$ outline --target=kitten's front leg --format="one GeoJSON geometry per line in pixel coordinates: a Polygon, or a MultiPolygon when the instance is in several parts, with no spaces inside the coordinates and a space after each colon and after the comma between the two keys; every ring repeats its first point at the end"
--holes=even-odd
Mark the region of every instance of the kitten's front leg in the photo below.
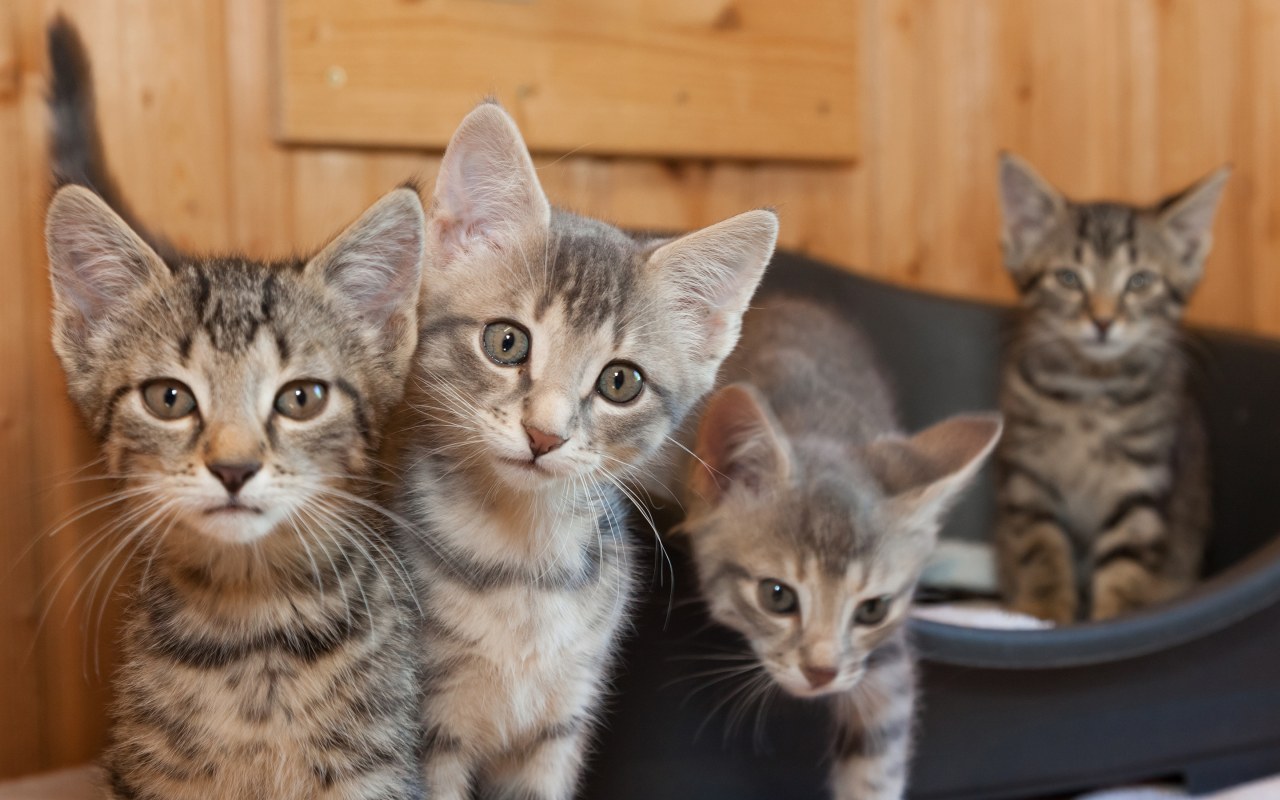
{"type": "Polygon", "coordinates": [[[1172,560],[1170,556],[1170,531],[1154,503],[1139,502],[1127,510],[1122,517],[1099,538],[1093,549],[1094,574],[1092,584],[1092,601],[1091,618],[1095,620],[1111,619],[1140,609],[1167,598],[1185,588],[1188,582],[1169,575],[1172,560]]]}
{"type": "Polygon", "coordinates": [[[464,747],[462,737],[440,725],[428,725],[423,744],[423,774],[427,797],[433,800],[468,800],[471,796],[471,785],[478,766],[476,756],[464,747]]]}
{"type": "Polygon", "coordinates": [[[1006,603],[1016,611],[1060,624],[1068,624],[1076,620],[1079,603],[1072,546],[1067,534],[1054,520],[1040,513],[1016,507],[1003,509],[997,522],[996,541],[1000,576],[1006,603]]]}
{"type": "Polygon", "coordinates": [[[831,783],[835,800],[901,800],[905,790],[914,718],[915,682],[913,659],[901,635],[899,634],[868,656],[865,675],[854,689],[836,700],[837,747],[831,771],[831,783]]]}
{"type": "Polygon", "coordinates": [[[576,719],[549,726],[535,736],[531,744],[508,756],[490,775],[490,792],[487,796],[504,800],[570,800],[574,795],[584,764],[588,741],[587,734],[580,720],[576,719]]]}

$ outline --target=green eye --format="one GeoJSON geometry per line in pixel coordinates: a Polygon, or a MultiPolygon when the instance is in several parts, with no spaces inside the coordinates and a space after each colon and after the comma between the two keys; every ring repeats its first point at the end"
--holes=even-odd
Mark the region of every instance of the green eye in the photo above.
{"type": "Polygon", "coordinates": [[[1077,289],[1081,287],[1081,280],[1079,274],[1073,270],[1064,268],[1056,270],[1054,274],[1059,284],[1066,288],[1077,289]]]}
{"type": "Polygon", "coordinates": [[[794,589],[782,582],[772,579],[765,579],[758,584],[758,599],[762,608],[771,613],[779,615],[790,615],[798,613],[799,609],[798,599],[794,589]]]}
{"type": "Polygon", "coordinates": [[[147,383],[140,387],[145,406],[155,417],[166,420],[177,420],[192,414],[196,409],[196,401],[192,392],[184,383],[170,379],[159,379],[147,383]]]}
{"type": "Polygon", "coordinates": [[[1140,271],[1130,276],[1127,281],[1126,285],[1126,289],[1130,291],[1140,291],[1154,284],[1155,280],[1155,275],[1149,271],[1140,271]]]}
{"type": "Polygon", "coordinates": [[[878,625],[884,621],[890,609],[892,598],[888,596],[883,596],[866,600],[860,603],[855,610],[854,620],[856,624],[866,626],[878,625]]]}
{"type": "Polygon", "coordinates": [[[500,321],[486,325],[482,335],[482,345],[487,355],[495,362],[501,365],[512,366],[524,363],[528,358],[531,342],[528,331],[512,322],[500,321]]]}
{"type": "Polygon", "coordinates": [[[600,394],[608,400],[619,404],[626,403],[636,398],[643,391],[644,379],[642,373],[634,366],[625,362],[614,362],[605,367],[599,378],[597,387],[600,394]]]}
{"type": "Polygon", "coordinates": [[[277,395],[274,402],[274,408],[280,414],[291,419],[301,421],[312,419],[321,413],[327,404],[328,394],[327,385],[321,382],[312,380],[300,380],[287,383],[277,395]]]}

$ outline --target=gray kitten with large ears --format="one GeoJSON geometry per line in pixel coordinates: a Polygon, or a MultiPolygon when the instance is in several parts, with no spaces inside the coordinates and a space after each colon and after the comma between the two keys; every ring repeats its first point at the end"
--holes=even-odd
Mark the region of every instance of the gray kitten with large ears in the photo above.
{"type": "Polygon", "coordinates": [[[737,340],[742,314],[774,249],[778,220],[769,211],[753,211],[673,240],[635,237],[603,222],[556,209],[547,202],[523,140],[511,118],[498,106],[485,103],[464,119],[443,157],[428,223],[428,264],[414,405],[419,423],[407,453],[405,511],[421,530],[417,559],[427,620],[426,777],[435,798],[464,800],[475,790],[496,796],[561,800],[574,794],[632,590],[624,505],[630,481],[714,382],[717,369],[737,340]]]}
{"type": "Polygon", "coordinates": [[[903,630],[918,579],[931,553],[944,514],[984,463],[1001,433],[998,415],[954,416],[910,437],[900,433],[888,386],[863,335],[825,307],[803,300],[772,297],[747,315],[741,344],[723,370],[730,383],[712,395],[699,423],[684,499],[688,517],[679,528],[690,540],[702,592],[714,619],[744,635],[758,661],[756,681],[771,680],[792,695],[830,701],[837,727],[830,783],[840,800],[900,800],[905,787],[914,705],[913,661],[903,630]]]}
{"type": "Polygon", "coordinates": [[[101,440],[109,472],[124,477],[117,552],[143,553],[148,559],[127,622],[111,742],[104,756],[108,796],[115,798],[326,800],[408,799],[421,797],[414,600],[408,575],[397,575],[389,543],[364,493],[386,415],[399,399],[416,340],[416,307],[425,229],[421,201],[410,189],[390,193],[310,261],[268,265],[237,257],[162,259],[92,191],[74,184],[58,191],[47,214],[47,240],[55,303],[54,344],[67,375],[70,393],[101,440]]]}
{"type": "Polygon", "coordinates": [[[1211,517],[1208,450],[1203,423],[1190,391],[1180,322],[1186,305],[1202,277],[1214,217],[1230,170],[1222,167],[1194,185],[1150,205],[1073,201],[1052,187],[1019,158],[1005,154],[999,168],[1005,264],[1019,291],[1021,310],[1014,335],[1004,355],[1000,402],[1009,424],[997,455],[999,497],[996,539],[1002,583],[1008,603],[1017,610],[1058,622],[1112,618],[1168,599],[1189,588],[1198,577],[1211,517]]]}

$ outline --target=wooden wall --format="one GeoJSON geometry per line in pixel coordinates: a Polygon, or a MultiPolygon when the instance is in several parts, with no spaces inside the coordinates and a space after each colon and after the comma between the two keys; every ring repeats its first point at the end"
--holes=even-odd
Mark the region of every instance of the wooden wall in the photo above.
{"type": "MultiPolygon", "coordinates": [[[[819,163],[537,154],[551,199],[632,226],[687,229],[766,203],[782,212],[783,244],[896,282],[998,300],[1012,296],[998,260],[994,157],[1002,146],[1022,153],[1069,193],[1147,199],[1189,182],[1225,160],[1235,163],[1207,279],[1190,312],[1200,322],[1280,335],[1280,147],[1280,1],[1256,0],[851,0],[843,4],[797,0],[789,7],[837,9],[855,29],[859,78],[843,90],[858,100],[855,158],[819,163]]],[[[48,343],[48,293],[40,228],[48,190],[45,157],[43,25],[56,7],[65,9],[85,33],[96,65],[106,144],[114,166],[140,214],[185,247],[279,253],[316,244],[409,174],[432,180],[439,153],[379,149],[285,148],[275,143],[272,87],[275,3],[255,0],[7,0],[0,10],[0,662],[0,776],[71,763],[91,757],[103,738],[104,675],[113,663],[114,611],[97,637],[73,601],[113,542],[75,562],[106,517],[90,515],[47,535],[103,491],[100,482],[78,480],[96,454],[70,407],[48,343]]],[[[697,0],[732,11],[736,0],[697,0]]]]}

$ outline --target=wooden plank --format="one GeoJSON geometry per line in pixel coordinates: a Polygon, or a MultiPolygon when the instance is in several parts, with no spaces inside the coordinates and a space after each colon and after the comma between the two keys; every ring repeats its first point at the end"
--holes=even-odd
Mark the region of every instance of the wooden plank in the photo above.
{"type": "Polygon", "coordinates": [[[294,143],[443,147],[460,118],[484,95],[493,93],[509,105],[534,150],[740,158],[851,159],[858,153],[856,92],[856,6],[840,0],[808,0],[804,14],[773,0],[545,0],[533,3],[456,0],[407,3],[397,0],[280,0],[280,136],[294,143]]]}
{"type": "Polygon", "coordinates": [[[22,186],[22,142],[26,135],[20,110],[21,69],[17,7],[0,6],[0,143],[0,183],[8,189],[0,194],[0,248],[11,256],[0,260],[0,374],[24,378],[0,382],[0,508],[5,509],[0,542],[0,647],[0,704],[5,719],[13,722],[0,727],[0,777],[15,775],[43,760],[48,727],[41,713],[43,690],[31,651],[35,641],[36,593],[40,578],[39,563],[28,550],[37,532],[34,495],[37,489],[29,463],[34,446],[31,421],[35,414],[27,379],[32,370],[31,315],[43,316],[43,306],[32,304],[33,285],[43,278],[38,266],[21,257],[26,236],[24,207],[30,199],[16,188],[22,186]]]}

